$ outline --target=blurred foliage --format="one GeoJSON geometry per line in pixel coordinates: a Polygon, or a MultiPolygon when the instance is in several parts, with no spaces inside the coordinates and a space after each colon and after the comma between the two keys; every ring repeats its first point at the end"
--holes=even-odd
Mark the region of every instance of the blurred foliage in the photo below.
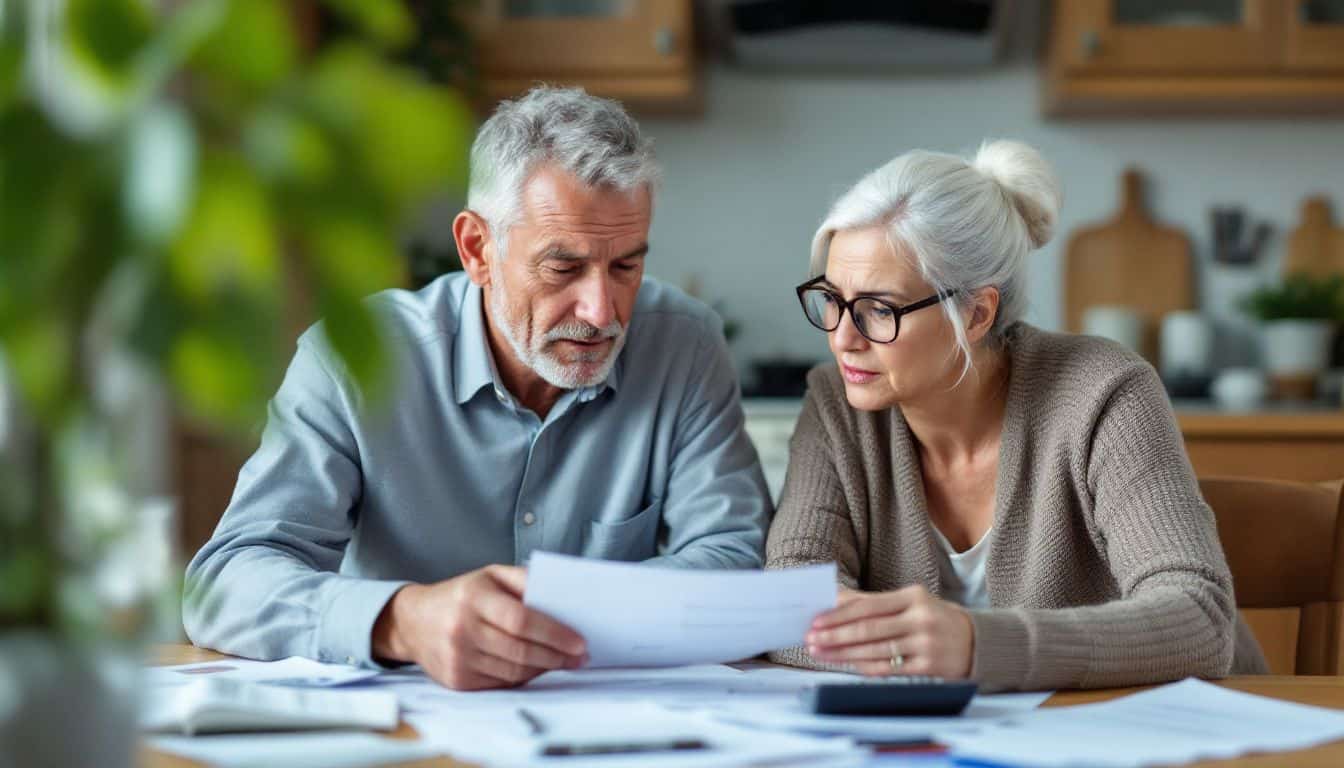
{"type": "Polygon", "coordinates": [[[1264,285],[1241,298],[1239,305],[1246,314],[1263,322],[1298,319],[1339,321],[1344,319],[1344,276],[1334,275],[1319,278],[1300,273],[1288,276],[1280,285],[1264,285]]]}
{"type": "MultiPolygon", "coordinates": [[[[387,388],[382,331],[362,300],[374,291],[404,283],[405,266],[397,244],[409,219],[431,194],[463,188],[473,118],[462,96],[404,62],[427,62],[415,14],[402,2],[232,0],[0,0],[0,347],[32,430],[32,466],[0,462],[0,626],[59,621],[53,598],[62,566],[51,544],[71,503],[57,446],[64,434],[97,418],[89,360],[92,344],[126,347],[163,374],[183,411],[222,431],[245,436],[256,429],[291,351],[294,280],[306,286],[334,349],[370,397],[387,388]],[[338,18],[342,35],[321,35],[314,19],[338,18]]],[[[463,42],[450,3],[432,4],[440,40],[463,42]]]]}

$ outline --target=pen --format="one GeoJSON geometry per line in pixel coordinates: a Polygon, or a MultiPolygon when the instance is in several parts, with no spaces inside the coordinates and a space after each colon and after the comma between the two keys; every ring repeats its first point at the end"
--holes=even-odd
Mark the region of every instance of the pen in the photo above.
{"type": "MultiPolygon", "coordinates": [[[[707,749],[709,745],[698,739],[686,738],[636,742],[557,743],[545,745],[541,751],[542,756],[585,756],[615,754],[625,754],[664,751],[681,751],[707,749]]],[[[545,724],[538,715],[525,708],[520,707],[515,710],[518,715],[528,726],[531,734],[535,736],[545,735],[547,729],[545,724]]]]}
{"type": "Polygon", "coordinates": [[[698,739],[675,739],[662,741],[555,744],[548,745],[540,752],[544,756],[582,756],[641,753],[648,752],[701,750],[709,748],[706,743],[698,739]]]}
{"type": "Polygon", "coordinates": [[[529,727],[530,731],[533,735],[540,735],[544,733],[546,729],[544,723],[536,715],[525,708],[517,708],[517,714],[526,722],[529,727]]]}

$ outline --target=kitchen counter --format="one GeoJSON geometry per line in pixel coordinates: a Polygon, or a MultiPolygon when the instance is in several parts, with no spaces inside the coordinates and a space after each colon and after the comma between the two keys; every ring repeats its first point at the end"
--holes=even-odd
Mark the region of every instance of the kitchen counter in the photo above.
{"type": "MultiPolygon", "coordinates": [[[[1177,400],[1172,402],[1191,462],[1198,476],[1229,475],[1303,481],[1324,481],[1344,477],[1344,408],[1324,403],[1268,403],[1254,411],[1230,411],[1208,400],[1177,400]]],[[[748,433],[757,447],[772,494],[778,498],[788,461],[788,442],[803,401],[798,398],[745,398],[744,403],[748,433]]]]}

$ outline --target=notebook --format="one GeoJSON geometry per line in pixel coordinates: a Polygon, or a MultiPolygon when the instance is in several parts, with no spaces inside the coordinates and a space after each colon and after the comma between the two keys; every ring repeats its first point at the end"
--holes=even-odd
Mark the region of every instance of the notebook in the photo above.
{"type": "Polygon", "coordinates": [[[153,732],[175,732],[190,735],[201,733],[306,730],[313,729],[357,729],[394,730],[399,724],[399,709],[395,695],[389,692],[291,688],[229,679],[203,678],[184,685],[153,687],[148,691],[140,719],[141,729],[153,732]]]}

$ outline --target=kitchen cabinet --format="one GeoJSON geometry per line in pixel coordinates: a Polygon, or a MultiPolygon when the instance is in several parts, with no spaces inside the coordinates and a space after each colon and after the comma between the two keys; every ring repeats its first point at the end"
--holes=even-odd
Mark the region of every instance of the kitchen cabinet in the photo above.
{"type": "Polygon", "coordinates": [[[1053,116],[1180,114],[1271,114],[1344,112],[1344,0],[1064,0],[1055,3],[1042,98],[1046,113],[1053,116]]]}
{"type": "Polygon", "coordinates": [[[472,19],[484,96],[491,106],[500,99],[517,96],[537,82],[582,86],[593,94],[619,99],[639,111],[694,111],[699,104],[690,0],[486,0],[472,19]]]}

